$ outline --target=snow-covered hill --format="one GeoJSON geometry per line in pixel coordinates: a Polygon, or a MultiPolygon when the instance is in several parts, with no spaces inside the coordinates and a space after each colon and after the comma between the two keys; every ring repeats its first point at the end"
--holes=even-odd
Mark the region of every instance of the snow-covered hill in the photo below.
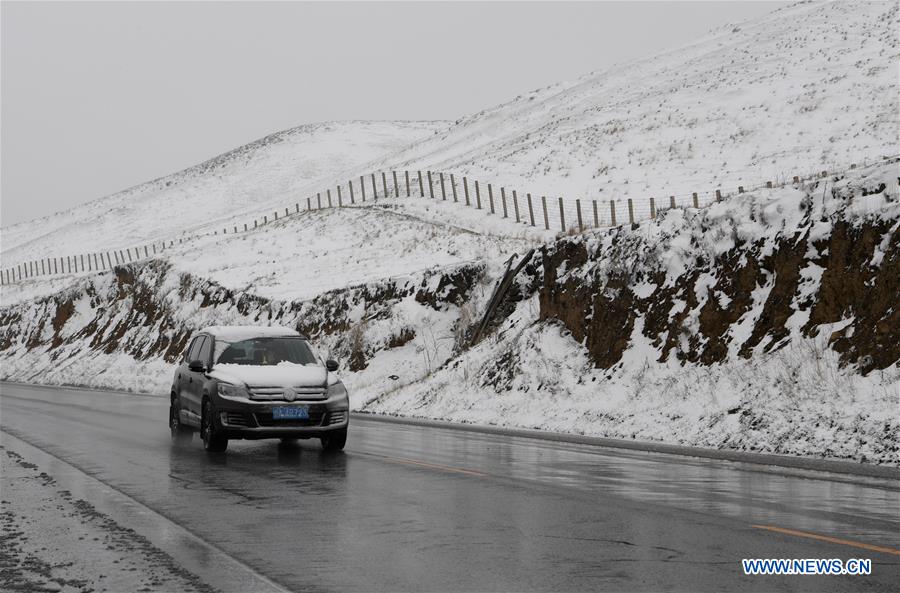
{"type": "Polygon", "coordinates": [[[900,60],[900,6],[896,1],[842,0],[797,4],[754,20],[721,28],[687,46],[531,92],[516,99],[459,120],[445,132],[426,138],[378,164],[382,168],[430,169],[455,172],[553,196],[594,199],[688,196],[693,192],[790,180],[794,174],[835,170],[900,153],[900,101],[897,90],[897,65],[900,60]]]}
{"type": "MultiPolygon", "coordinates": [[[[382,169],[441,170],[532,193],[590,200],[633,198],[641,216],[647,216],[649,196],[664,206],[672,194],[683,204],[698,191],[701,203],[709,203],[711,191],[788,180],[794,175],[842,169],[900,153],[900,102],[897,91],[896,65],[900,59],[900,9],[895,1],[852,0],[796,4],[758,19],[722,28],[687,46],[529,93],[456,122],[355,122],[315,124],[277,133],[187,170],[56,215],[2,229],[4,267],[40,257],[90,252],[170,238],[181,231],[236,225],[368,172],[382,169]]],[[[600,216],[608,221],[603,201],[600,216]]]]}
{"type": "Polygon", "coordinates": [[[277,207],[321,188],[330,177],[383,156],[446,127],[445,122],[387,122],[352,121],[310,124],[273,134],[190,168],[56,214],[2,228],[2,251],[4,266],[45,256],[69,254],[132,246],[171,237],[207,224],[214,220],[247,211],[266,210],[271,203],[277,207]]]}

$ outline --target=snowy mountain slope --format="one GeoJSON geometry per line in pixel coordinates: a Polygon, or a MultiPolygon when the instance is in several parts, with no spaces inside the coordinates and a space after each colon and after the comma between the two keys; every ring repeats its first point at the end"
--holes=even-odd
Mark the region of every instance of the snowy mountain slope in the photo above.
{"type": "Polygon", "coordinates": [[[897,3],[855,0],[798,4],[749,22],[724,27],[685,47],[587,75],[577,81],[544,88],[460,120],[443,133],[428,137],[376,164],[380,168],[444,170],[488,180],[514,188],[572,198],[595,199],[689,196],[697,192],[786,180],[798,173],[840,169],[900,153],[900,102],[897,91],[897,64],[900,59],[900,10],[897,3]]]}
{"type": "Polygon", "coordinates": [[[282,205],[321,187],[329,177],[382,156],[445,127],[444,122],[381,122],[352,121],[309,124],[270,135],[193,167],[53,215],[2,228],[2,252],[5,265],[44,256],[69,254],[136,245],[177,235],[222,217],[249,210],[267,209],[269,204],[282,205]]]}
{"type": "Polygon", "coordinates": [[[184,249],[177,249],[166,255],[175,270],[210,279],[226,287],[249,291],[267,298],[289,300],[306,300],[328,291],[395,278],[411,277],[432,269],[467,263],[503,261],[516,251],[523,252],[534,242],[492,237],[403,215],[401,209],[344,208],[318,211],[282,220],[245,235],[230,235],[204,238],[184,249]]]}
{"type": "MultiPolygon", "coordinates": [[[[427,270],[416,270],[416,252],[397,262],[407,273],[339,288],[302,300],[269,299],[240,288],[229,275],[230,288],[176,268],[189,263],[143,262],[72,280],[58,292],[0,308],[0,379],[74,384],[166,393],[172,365],[193,330],[211,324],[293,325],[339,359],[356,410],[748,450],[755,450],[896,464],[900,441],[900,321],[895,298],[900,291],[900,185],[896,163],[821,181],[802,190],[783,188],[753,192],[705,210],[671,210],[653,222],[561,239],[549,245],[526,266],[501,310],[495,329],[473,348],[467,341],[501,272],[502,241],[492,250],[479,239],[457,237],[460,260],[427,270]],[[465,249],[485,249],[486,258],[465,262],[465,249]]],[[[350,217],[386,216],[383,226],[409,224],[389,211],[322,213],[285,223],[285,231],[322,233],[350,217]]],[[[270,256],[265,247],[248,239],[248,258],[235,257],[235,275],[270,256]]],[[[371,226],[373,252],[384,253],[393,237],[371,226]]],[[[270,268],[296,291],[308,275],[270,268]]],[[[322,242],[337,267],[348,261],[345,253],[322,242]]],[[[263,286],[276,295],[277,284],[263,286]]]]}
{"type": "MultiPolygon", "coordinates": [[[[270,298],[293,300],[312,298],[321,293],[354,285],[418,274],[428,269],[477,261],[490,265],[543,243],[542,234],[523,231],[517,236],[474,232],[458,224],[459,210],[441,202],[411,200],[384,200],[376,207],[336,208],[293,214],[244,233],[208,235],[166,249],[146,259],[162,259],[172,264],[177,272],[186,272],[215,281],[226,287],[270,298]]],[[[5,305],[50,295],[86,276],[94,276],[93,271],[35,277],[0,286],[0,299],[5,305]]]]}
{"type": "Polygon", "coordinates": [[[900,447],[900,336],[900,178],[895,164],[833,182],[829,179],[801,192],[791,189],[761,191],[700,211],[669,210],[660,220],[559,241],[534,258],[539,272],[520,281],[522,298],[492,337],[454,358],[422,382],[376,395],[359,406],[366,411],[675,443],[896,464],[900,447]]]}
{"type": "MultiPolygon", "coordinates": [[[[605,200],[632,197],[641,216],[648,215],[648,197],[655,196],[660,207],[674,194],[682,205],[697,191],[703,204],[710,201],[711,191],[789,180],[793,175],[840,169],[900,153],[900,103],[896,89],[896,64],[900,55],[900,10],[895,2],[854,1],[802,3],[758,19],[716,30],[691,45],[542,89],[450,124],[439,123],[353,122],[309,125],[275,134],[199,166],[47,218],[2,229],[4,266],[40,257],[93,251],[163,239],[188,229],[230,227],[377,169],[445,170],[520,191],[550,196],[551,224],[556,225],[553,197],[577,198],[600,201],[600,217],[609,223],[605,200]]],[[[574,213],[567,212],[568,226],[574,224],[574,213]]],[[[620,208],[617,221],[627,218],[620,208]]]]}

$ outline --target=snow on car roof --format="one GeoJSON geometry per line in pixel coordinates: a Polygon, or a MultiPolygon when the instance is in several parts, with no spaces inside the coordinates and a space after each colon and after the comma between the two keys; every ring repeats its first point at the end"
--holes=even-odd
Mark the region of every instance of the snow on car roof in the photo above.
{"type": "Polygon", "coordinates": [[[302,336],[295,330],[287,327],[279,326],[209,326],[200,331],[210,334],[222,341],[232,342],[261,337],[285,337],[289,336],[293,337],[302,336]]]}

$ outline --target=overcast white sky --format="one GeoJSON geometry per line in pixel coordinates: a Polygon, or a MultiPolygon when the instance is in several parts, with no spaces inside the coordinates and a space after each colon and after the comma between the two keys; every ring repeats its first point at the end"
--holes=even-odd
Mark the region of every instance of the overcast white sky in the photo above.
{"type": "Polygon", "coordinates": [[[766,14],[785,2],[513,2],[287,3],[156,2],[40,3],[3,1],[0,8],[2,54],[0,95],[2,124],[2,226],[56,212],[192,165],[272,132],[314,121],[352,119],[455,119],[546,85],[685,43],[716,26],[766,14]]]}

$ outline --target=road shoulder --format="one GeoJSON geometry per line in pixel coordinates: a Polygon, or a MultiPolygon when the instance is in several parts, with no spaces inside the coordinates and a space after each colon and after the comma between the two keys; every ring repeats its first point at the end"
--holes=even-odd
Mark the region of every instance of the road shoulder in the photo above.
{"type": "Polygon", "coordinates": [[[285,591],[281,587],[145,506],[72,466],[10,434],[4,429],[0,446],[2,501],[0,516],[3,532],[3,543],[0,559],[3,581],[10,590],[27,592],[50,591],[178,591],[208,593],[215,591],[285,591]]]}

